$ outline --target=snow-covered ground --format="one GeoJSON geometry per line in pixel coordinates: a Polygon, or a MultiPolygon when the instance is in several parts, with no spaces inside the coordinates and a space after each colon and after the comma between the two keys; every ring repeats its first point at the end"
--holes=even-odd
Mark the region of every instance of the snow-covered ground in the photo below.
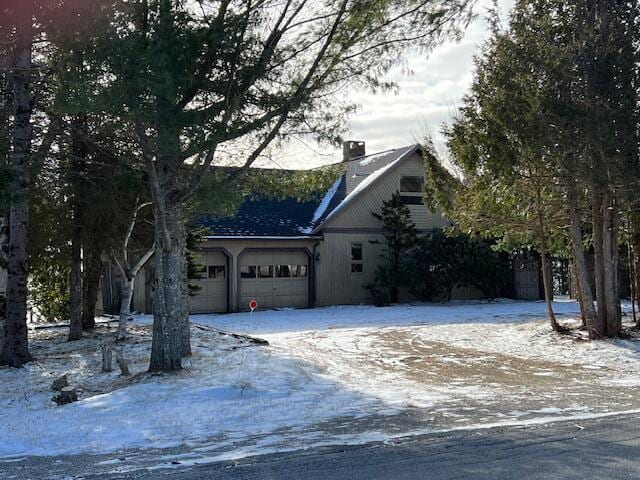
{"type": "MultiPolygon", "coordinates": [[[[620,411],[640,410],[640,343],[634,340],[585,343],[578,334],[561,336],[551,333],[544,318],[543,302],[466,302],[444,305],[419,304],[381,308],[357,306],[192,317],[193,358],[186,361],[184,371],[176,375],[146,375],[150,337],[149,317],[137,317],[130,342],[120,348],[131,363],[132,378],[100,373],[100,344],[112,335],[115,327],[101,326],[96,336],[74,343],[65,342],[65,329],[33,331],[33,353],[39,359],[21,370],[0,369],[0,456],[122,452],[136,447],[159,448],[187,445],[190,451],[179,458],[182,464],[241,457],[252,454],[330,444],[350,444],[441,430],[519,423],[536,423],[562,418],[580,418],[620,411]],[[52,403],[51,380],[68,371],[72,385],[79,387],[81,402],[59,408],[52,403]],[[266,347],[223,334],[219,330],[258,336],[270,342],[266,347]]],[[[554,304],[563,322],[575,323],[577,304],[567,301],[554,304]]],[[[170,466],[173,457],[158,462],[170,466]]]]}

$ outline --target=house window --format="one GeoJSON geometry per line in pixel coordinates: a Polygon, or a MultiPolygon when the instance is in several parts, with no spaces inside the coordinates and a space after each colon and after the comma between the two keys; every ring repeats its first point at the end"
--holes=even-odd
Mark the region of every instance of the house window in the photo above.
{"type": "Polygon", "coordinates": [[[260,265],[262,266],[258,266],[258,278],[273,278],[273,266],[271,265],[260,265]]]}
{"type": "Polygon", "coordinates": [[[256,266],[241,266],[240,269],[241,278],[243,279],[256,278],[256,266]]]}
{"type": "Polygon", "coordinates": [[[357,274],[359,273],[363,273],[363,243],[351,243],[351,254],[350,258],[351,260],[351,273],[357,274]]]}
{"type": "Polygon", "coordinates": [[[298,278],[307,277],[307,266],[305,265],[297,265],[297,274],[294,276],[300,277],[298,278]]]}
{"type": "Polygon", "coordinates": [[[226,266],[213,265],[212,266],[208,266],[208,278],[211,279],[224,279],[226,274],[226,266]]]}
{"type": "Polygon", "coordinates": [[[400,189],[401,193],[422,193],[423,186],[424,182],[424,178],[420,176],[402,176],[400,184],[400,189]]]}

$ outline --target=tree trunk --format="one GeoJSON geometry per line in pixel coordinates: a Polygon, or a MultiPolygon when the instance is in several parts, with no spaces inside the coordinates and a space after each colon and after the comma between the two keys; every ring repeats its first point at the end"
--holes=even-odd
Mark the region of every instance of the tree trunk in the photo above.
{"type": "Polygon", "coordinates": [[[72,146],[71,159],[69,165],[69,181],[71,188],[72,225],[71,230],[71,253],[70,320],[69,341],[80,340],[82,336],[83,286],[82,257],[82,247],[83,241],[81,197],[83,193],[82,185],[83,179],[82,172],[86,155],[86,150],[80,136],[80,132],[85,129],[85,122],[79,118],[74,118],[71,125],[72,146]]]}
{"type": "Polygon", "coordinates": [[[155,207],[154,212],[156,219],[156,243],[154,255],[155,259],[156,288],[154,299],[154,322],[153,327],[152,350],[149,371],[175,371],[181,369],[181,359],[189,341],[189,330],[188,315],[185,311],[186,275],[185,245],[186,241],[185,230],[181,205],[165,205],[165,218],[159,218],[162,213],[155,207]],[[166,248],[166,233],[170,238],[170,247],[166,248]]]}
{"type": "Polygon", "coordinates": [[[538,231],[543,282],[546,307],[548,317],[550,321],[551,327],[554,331],[559,331],[559,326],[554,313],[552,304],[553,300],[553,289],[549,262],[548,260],[546,248],[546,239],[544,219],[542,209],[542,199],[540,186],[538,185],[536,192],[537,214],[538,231]]]}
{"type": "Polygon", "coordinates": [[[603,244],[604,280],[604,289],[606,316],[606,335],[611,338],[619,336],[621,325],[621,320],[619,314],[619,298],[616,298],[617,288],[617,279],[618,275],[616,271],[617,265],[617,240],[613,237],[617,235],[615,218],[616,214],[615,209],[611,195],[607,193],[603,197],[603,244]]]}
{"type": "Polygon", "coordinates": [[[603,202],[604,198],[600,190],[596,188],[592,196],[592,222],[593,234],[594,256],[594,277],[596,292],[597,322],[594,328],[599,332],[606,332],[607,318],[605,290],[604,272],[605,268],[603,245],[603,202]]]}
{"type": "Polygon", "coordinates": [[[586,313],[584,309],[584,303],[582,298],[579,284],[579,280],[574,263],[575,259],[571,261],[570,268],[572,283],[571,288],[574,293],[575,291],[576,299],[578,302],[580,310],[582,324],[582,328],[586,328],[586,313]]]}
{"type": "Polygon", "coordinates": [[[71,284],[70,291],[71,295],[70,302],[70,324],[68,340],[71,341],[80,340],[82,337],[82,294],[83,290],[82,279],[82,267],[81,234],[81,228],[74,212],[74,225],[72,226],[71,259],[71,284]]]}
{"type": "Polygon", "coordinates": [[[83,282],[82,311],[82,326],[83,330],[93,330],[95,327],[96,305],[100,291],[100,280],[102,268],[102,261],[100,257],[100,253],[95,251],[88,251],[85,256],[85,269],[83,282]]]}
{"type": "Polygon", "coordinates": [[[604,332],[595,330],[595,325],[597,321],[593,300],[593,296],[591,288],[591,283],[584,253],[583,242],[577,192],[575,185],[570,185],[568,189],[568,211],[571,229],[571,236],[574,261],[577,283],[580,290],[579,298],[582,303],[582,309],[585,315],[586,323],[590,338],[594,339],[603,337],[604,332]]]}
{"type": "Polygon", "coordinates": [[[132,276],[130,272],[126,272],[123,276],[123,280],[121,300],[121,305],[119,315],[118,332],[117,330],[116,341],[122,341],[126,340],[127,332],[127,323],[129,315],[131,302],[132,300],[134,289],[135,276],[132,276]]]}
{"type": "MultiPolygon", "coordinates": [[[[5,315],[6,300],[7,278],[8,257],[9,243],[9,216],[7,211],[7,214],[0,215],[0,321],[4,321],[5,315]]],[[[2,350],[2,343],[0,340],[0,357],[2,350]]],[[[4,332],[0,332],[0,336],[2,336],[4,332]]]]}
{"type": "Polygon", "coordinates": [[[12,194],[9,223],[9,248],[7,280],[7,298],[4,343],[0,364],[6,364],[13,367],[19,367],[31,360],[28,348],[27,322],[28,254],[27,250],[29,210],[28,198],[30,181],[29,174],[29,159],[31,147],[31,126],[32,102],[30,85],[31,81],[32,40],[33,30],[30,8],[18,9],[23,14],[18,18],[15,50],[15,63],[10,75],[13,88],[13,115],[12,150],[10,160],[10,168],[12,176],[12,194]]]}

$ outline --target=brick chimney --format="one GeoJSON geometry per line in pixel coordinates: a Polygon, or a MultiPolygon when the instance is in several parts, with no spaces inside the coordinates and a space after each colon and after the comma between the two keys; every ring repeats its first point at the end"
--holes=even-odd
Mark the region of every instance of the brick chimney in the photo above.
{"type": "Polygon", "coordinates": [[[365,156],[366,152],[365,147],[365,141],[354,141],[343,141],[343,161],[345,162],[361,157],[365,156]]]}

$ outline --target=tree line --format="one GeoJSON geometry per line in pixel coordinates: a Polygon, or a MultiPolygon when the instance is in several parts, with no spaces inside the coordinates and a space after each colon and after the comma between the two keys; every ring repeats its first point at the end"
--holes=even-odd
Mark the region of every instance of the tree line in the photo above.
{"type": "Polygon", "coordinates": [[[640,21],[637,1],[567,0],[517,1],[507,27],[503,27],[496,12],[492,15],[491,36],[477,57],[474,81],[453,124],[446,130],[451,162],[461,176],[455,178],[430,155],[425,158],[428,173],[427,197],[431,205],[442,207],[461,230],[501,240],[504,247],[534,246],[541,256],[545,299],[552,328],[559,329],[552,307],[553,292],[549,264],[551,254],[569,255],[572,266],[572,275],[584,323],[592,340],[621,335],[620,258],[622,244],[627,245],[630,272],[638,272],[640,219],[638,117],[640,21]],[[592,254],[594,274],[589,273],[592,254]]]}

